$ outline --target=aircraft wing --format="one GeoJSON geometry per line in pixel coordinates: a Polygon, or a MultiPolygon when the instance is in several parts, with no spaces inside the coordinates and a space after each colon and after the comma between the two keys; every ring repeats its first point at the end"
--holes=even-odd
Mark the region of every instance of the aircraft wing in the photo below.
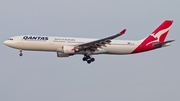
{"type": "Polygon", "coordinates": [[[115,35],[110,36],[108,37],[93,41],[81,44],[77,45],[76,48],[76,49],[81,50],[87,50],[87,49],[91,51],[95,51],[98,49],[96,48],[101,48],[101,46],[107,47],[106,46],[106,44],[110,44],[111,40],[122,35],[126,32],[126,29],[123,29],[123,30],[115,35]]]}

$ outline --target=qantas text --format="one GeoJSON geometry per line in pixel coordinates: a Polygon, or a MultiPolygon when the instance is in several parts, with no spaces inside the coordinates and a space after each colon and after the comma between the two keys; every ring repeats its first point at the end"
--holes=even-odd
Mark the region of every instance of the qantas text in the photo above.
{"type": "Polygon", "coordinates": [[[40,40],[44,41],[48,40],[48,37],[36,36],[24,36],[23,39],[26,40],[40,40]]]}

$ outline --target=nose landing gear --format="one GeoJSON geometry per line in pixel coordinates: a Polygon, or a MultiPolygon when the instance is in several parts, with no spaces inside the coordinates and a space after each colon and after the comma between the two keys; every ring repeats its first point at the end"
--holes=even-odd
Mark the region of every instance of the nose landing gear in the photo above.
{"type": "Polygon", "coordinates": [[[20,50],[20,52],[19,56],[23,56],[22,50],[20,50]]]}
{"type": "Polygon", "coordinates": [[[84,61],[88,61],[87,62],[89,65],[90,63],[95,61],[95,58],[91,57],[91,56],[86,54],[86,56],[85,54],[82,60],[84,61]]]}

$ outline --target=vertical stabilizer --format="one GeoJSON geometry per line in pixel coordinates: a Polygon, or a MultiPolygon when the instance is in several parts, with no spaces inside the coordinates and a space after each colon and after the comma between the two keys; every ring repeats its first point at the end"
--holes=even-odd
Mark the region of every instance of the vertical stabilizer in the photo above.
{"type": "Polygon", "coordinates": [[[173,22],[172,20],[166,20],[157,28],[149,35],[144,39],[142,40],[141,41],[140,45],[132,52],[135,53],[145,51],[151,50],[154,49],[153,44],[156,43],[160,43],[164,42],[165,39],[168,33],[173,22]]]}

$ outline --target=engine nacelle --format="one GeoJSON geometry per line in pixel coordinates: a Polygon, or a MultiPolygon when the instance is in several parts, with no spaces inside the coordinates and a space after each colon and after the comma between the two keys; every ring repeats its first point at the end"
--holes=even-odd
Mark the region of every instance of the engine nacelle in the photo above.
{"type": "Polygon", "coordinates": [[[64,54],[60,52],[57,52],[57,57],[69,57],[69,54],[64,54]]]}
{"type": "Polygon", "coordinates": [[[63,46],[62,49],[64,54],[74,54],[75,52],[75,47],[73,46],[63,46]]]}

